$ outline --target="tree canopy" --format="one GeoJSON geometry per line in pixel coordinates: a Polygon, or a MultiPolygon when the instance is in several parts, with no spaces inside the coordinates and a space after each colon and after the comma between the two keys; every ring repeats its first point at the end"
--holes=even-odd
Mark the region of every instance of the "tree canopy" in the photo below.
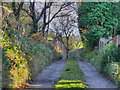
{"type": "Polygon", "coordinates": [[[89,46],[90,44],[92,48],[93,47],[97,45],[98,45],[98,40],[99,42],[100,37],[104,37],[107,38],[111,36],[116,36],[118,32],[119,34],[120,28],[120,11],[119,13],[120,9],[120,3],[118,2],[87,2],[83,3],[79,8],[78,10],[79,20],[78,18],[79,25],[78,23],[81,35],[85,36],[87,40],[88,43],[89,41],[89,46]],[[86,33],[83,33],[83,30],[86,30],[86,33]]]}

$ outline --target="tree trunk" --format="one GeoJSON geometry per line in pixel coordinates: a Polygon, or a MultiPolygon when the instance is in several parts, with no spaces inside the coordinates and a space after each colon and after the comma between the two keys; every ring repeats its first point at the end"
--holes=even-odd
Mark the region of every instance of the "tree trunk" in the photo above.
{"type": "Polygon", "coordinates": [[[43,21],[42,34],[43,38],[45,34],[46,21],[46,3],[47,5],[46,1],[44,7],[45,8],[44,12],[43,21]]]}
{"type": "Polygon", "coordinates": [[[33,21],[33,27],[35,34],[38,30],[38,21],[37,23],[35,18],[33,21]]]}
{"type": "MultiPolygon", "coordinates": [[[[49,8],[48,20],[49,22],[50,18],[50,13],[51,9],[50,11],[51,8],[49,8]]],[[[48,26],[46,33],[46,38],[48,35],[49,27],[49,23],[48,26]]]]}
{"type": "Polygon", "coordinates": [[[31,30],[29,34],[29,36],[30,36],[38,31],[38,21],[37,23],[35,18],[36,17],[32,18],[33,21],[31,22],[33,22],[31,30]]]}
{"type": "Polygon", "coordinates": [[[68,54],[69,50],[67,49],[66,48],[66,52],[67,56],[66,54],[66,59],[68,59],[68,54]]]}
{"type": "Polygon", "coordinates": [[[38,23],[35,12],[35,2],[30,2],[30,7],[29,7],[32,14],[32,27],[31,31],[29,35],[30,36],[38,31],[38,23]]]}

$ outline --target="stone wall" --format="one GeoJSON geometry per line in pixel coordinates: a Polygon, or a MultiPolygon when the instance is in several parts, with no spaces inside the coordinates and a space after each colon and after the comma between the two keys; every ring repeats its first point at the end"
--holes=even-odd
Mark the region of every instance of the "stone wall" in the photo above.
{"type": "Polygon", "coordinates": [[[110,43],[110,41],[112,38],[113,37],[108,38],[110,39],[100,38],[99,43],[99,50],[103,48],[107,43],[110,43]]]}
{"type": "Polygon", "coordinates": [[[100,38],[99,43],[99,51],[101,49],[106,45],[113,42],[115,39],[116,46],[120,45],[120,35],[116,35],[118,36],[111,38],[113,37],[108,38],[110,39],[100,38]]]}
{"type": "Polygon", "coordinates": [[[118,45],[116,46],[120,45],[120,35],[117,35],[116,45],[118,45]]]}

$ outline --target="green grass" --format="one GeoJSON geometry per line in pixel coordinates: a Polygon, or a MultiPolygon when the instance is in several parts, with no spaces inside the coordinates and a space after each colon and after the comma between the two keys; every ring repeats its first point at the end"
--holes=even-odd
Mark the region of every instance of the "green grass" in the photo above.
{"type": "Polygon", "coordinates": [[[79,66],[77,61],[71,58],[69,59],[68,59],[64,68],[64,70],[60,76],[60,80],[80,80],[85,81],[84,76],[84,72],[83,74],[82,70],[80,70],[79,66]]]}
{"type": "Polygon", "coordinates": [[[77,61],[71,58],[69,58],[68,60],[67,58],[66,64],[62,73],[61,74],[58,82],[55,86],[55,88],[86,88],[86,86],[84,82],[85,82],[84,73],[83,74],[82,70],[80,70],[79,66],[77,61]]]}

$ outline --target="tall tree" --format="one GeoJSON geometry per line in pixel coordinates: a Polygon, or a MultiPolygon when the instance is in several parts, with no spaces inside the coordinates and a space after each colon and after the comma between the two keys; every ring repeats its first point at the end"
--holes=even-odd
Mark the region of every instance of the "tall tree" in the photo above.
{"type": "Polygon", "coordinates": [[[65,2],[60,4],[53,2],[55,3],[51,2],[46,2],[38,4],[42,6],[41,8],[41,11],[38,12],[38,10],[37,12],[35,8],[36,2],[30,2],[29,7],[28,5],[28,9],[23,8],[22,11],[23,9],[26,13],[27,12],[28,15],[32,18],[32,22],[33,28],[30,34],[36,33],[38,30],[38,25],[39,21],[42,21],[42,25],[40,26],[43,26],[39,29],[42,29],[39,31],[42,31],[42,36],[46,35],[45,34],[46,25],[47,27],[53,20],[54,19],[58,17],[61,17],[66,15],[67,14],[69,13],[67,12],[63,14],[65,15],[59,15],[61,11],[62,12],[65,11],[65,8],[73,3],[69,2],[65,2]],[[52,11],[54,11],[54,14],[49,12],[49,14],[49,15],[47,15],[48,13],[47,11],[51,8],[52,6],[52,11]],[[51,18],[50,16],[48,20],[48,18],[46,18],[51,14],[51,18]],[[55,7],[59,8],[58,9],[57,11],[55,7]],[[41,5],[45,4],[44,5],[44,6],[41,5]]]}
{"type": "Polygon", "coordinates": [[[12,2],[12,9],[15,16],[16,20],[19,20],[21,10],[22,10],[24,2],[16,3],[17,2],[12,2]]]}
{"type": "Polygon", "coordinates": [[[55,31],[57,35],[57,37],[63,44],[66,49],[67,59],[68,57],[68,52],[69,52],[71,48],[70,48],[72,45],[73,44],[71,38],[74,33],[74,32],[76,25],[75,24],[76,20],[75,22],[76,18],[77,17],[75,17],[68,15],[65,17],[60,17],[58,20],[59,24],[58,22],[58,25],[54,24],[55,31]]]}
{"type": "Polygon", "coordinates": [[[2,12],[3,16],[4,17],[2,23],[3,21],[2,30],[4,30],[4,32],[8,34],[8,35],[11,39],[11,40],[16,42],[17,44],[25,37],[23,36],[27,37],[27,33],[28,33],[30,28],[29,25],[31,21],[30,17],[25,13],[24,13],[22,9],[24,6],[23,7],[24,2],[4,2],[2,3],[3,7],[3,11],[2,9],[3,13],[2,12]]]}

